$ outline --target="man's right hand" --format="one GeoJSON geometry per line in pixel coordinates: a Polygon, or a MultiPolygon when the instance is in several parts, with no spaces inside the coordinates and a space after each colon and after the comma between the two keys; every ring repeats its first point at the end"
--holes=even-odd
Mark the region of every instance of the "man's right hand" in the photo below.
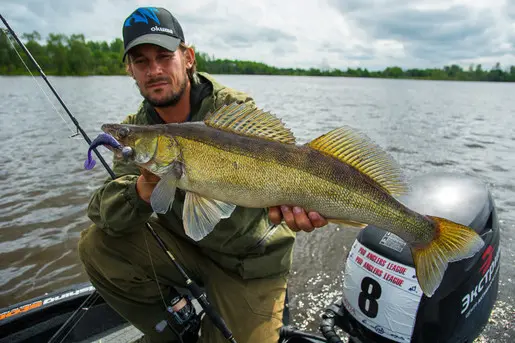
{"type": "Polygon", "coordinates": [[[316,228],[322,227],[328,224],[327,219],[323,217],[317,212],[312,211],[308,213],[303,209],[299,207],[280,206],[277,206],[269,208],[269,218],[272,223],[278,225],[284,220],[285,222],[291,230],[296,232],[300,231],[311,232],[316,228]]]}
{"type": "Polygon", "coordinates": [[[160,177],[152,173],[145,169],[140,168],[141,174],[137,180],[136,186],[136,190],[141,199],[142,199],[148,203],[150,203],[150,199],[152,192],[156,186],[160,179],[160,177]]]}

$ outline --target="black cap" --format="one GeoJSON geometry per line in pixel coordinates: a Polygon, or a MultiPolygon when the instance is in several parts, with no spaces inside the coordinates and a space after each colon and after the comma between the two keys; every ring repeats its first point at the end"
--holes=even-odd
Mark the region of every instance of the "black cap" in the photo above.
{"type": "Polygon", "coordinates": [[[127,17],[124,23],[123,31],[124,51],[123,59],[125,59],[128,51],[135,46],[148,43],[160,46],[171,51],[175,51],[181,42],[185,42],[182,29],[176,18],[167,10],[163,8],[149,7],[140,7],[127,17]]]}

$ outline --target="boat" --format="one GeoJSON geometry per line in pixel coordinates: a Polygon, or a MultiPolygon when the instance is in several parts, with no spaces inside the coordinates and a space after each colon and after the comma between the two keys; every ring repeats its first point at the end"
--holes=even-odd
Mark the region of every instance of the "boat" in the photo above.
{"type": "Polygon", "coordinates": [[[77,322],[73,323],[73,327],[66,327],[72,329],[62,342],[95,342],[108,336],[112,333],[121,333],[130,325],[109,306],[103,300],[101,296],[95,296],[95,288],[89,283],[79,283],[36,298],[21,302],[0,311],[0,342],[4,343],[11,342],[48,342],[76,311],[77,322]]]}
{"type": "MultiPolygon", "coordinates": [[[[342,298],[324,310],[318,333],[304,332],[289,324],[289,311],[286,305],[280,343],[297,343],[338,342],[337,327],[349,334],[349,343],[402,342],[472,342],[481,332],[487,323],[496,300],[498,292],[500,259],[499,243],[500,235],[495,205],[490,191],[485,183],[470,176],[445,173],[433,173],[417,177],[410,182],[411,191],[399,199],[417,212],[444,217],[473,228],[486,243],[483,249],[471,258],[450,264],[440,286],[432,297],[427,297],[421,292],[417,282],[410,250],[402,239],[380,228],[369,226],[359,232],[346,259],[342,298]],[[363,267],[365,263],[356,263],[360,258],[368,261],[374,268],[363,267]],[[389,323],[388,317],[401,320],[400,325],[389,323]],[[364,288],[363,284],[367,282],[371,285],[364,288]]],[[[132,326],[106,303],[90,283],[80,283],[36,298],[21,302],[0,310],[0,343],[65,342],[133,342],[143,334],[132,326]]],[[[192,299],[197,314],[202,314],[200,303],[192,299]]],[[[186,290],[180,290],[183,294],[191,296],[186,290]]]]}

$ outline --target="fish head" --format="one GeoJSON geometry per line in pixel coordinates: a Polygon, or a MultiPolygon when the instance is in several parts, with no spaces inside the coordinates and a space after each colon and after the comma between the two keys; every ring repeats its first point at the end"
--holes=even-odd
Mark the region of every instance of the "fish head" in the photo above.
{"type": "Polygon", "coordinates": [[[159,129],[158,125],[153,126],[149,125],[111,124],[104,124],[101,128],[104,132],[112,136],[123,146],[122,149],[113,150],[115,157],[124,159],[126,161],[130,161],[154,173],[158,174],[180,159],[180,149],[176,141],[170,135],[159,129]]]}

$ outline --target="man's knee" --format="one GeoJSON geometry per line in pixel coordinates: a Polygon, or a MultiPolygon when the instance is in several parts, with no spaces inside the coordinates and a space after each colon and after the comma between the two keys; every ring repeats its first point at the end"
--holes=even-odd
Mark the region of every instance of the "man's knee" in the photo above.
{"type": "Polygon", "coordinates": [[[78,254],[81,261],[86,272],[92,281],[102,282],[109,285],[114,284],[119,288],[124,288],[128,289],[141,286],[147,282],[151,282],[152,280],[148,272],[150,268],[156,268],[160,270],[168,269],[168,266],[164,266],[157,257],[150,257],[151,254],[155,255],[155,249],[157,244],[152,245],[151,242],[146,242],[145,230],[136,231],[122,236],[112,236],[106,233],[100,228],[93,224],[82,232],[78,244],[78,254]]]}
{"type": "Polygon", "coordinates": [[[81,232],[81,236],[78,243],[78,254],[81,261],[86,272],[90,277],[94,276],[95,279],[113,276],[118,269],[123,269],[122,263],[123,264],[127,262],[123,259],[119,258],[121,254],[115,249],[117,248],[110,236],[105,233],[98,227],[94,223],[81,232]]]}

